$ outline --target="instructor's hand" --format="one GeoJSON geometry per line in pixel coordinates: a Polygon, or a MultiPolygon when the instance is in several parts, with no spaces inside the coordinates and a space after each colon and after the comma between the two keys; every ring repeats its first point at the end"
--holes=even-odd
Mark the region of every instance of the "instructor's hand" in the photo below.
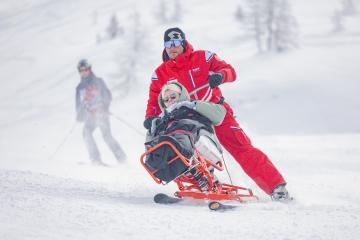
{"type": "Polygon", "coordinates": [[[208,77],[208,81],[210,86],[212,89],[217,87],[218,86],[223,83],[223,75],[220,73],[214,73],[208,77]]]}

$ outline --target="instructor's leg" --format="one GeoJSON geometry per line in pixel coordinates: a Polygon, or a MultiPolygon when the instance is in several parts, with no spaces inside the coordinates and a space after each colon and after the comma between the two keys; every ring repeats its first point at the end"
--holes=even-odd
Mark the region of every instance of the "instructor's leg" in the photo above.
{"type": "Polygon", "coordinates": [[[286,183],[282,176],[266,155],[260,150],[252,146],[251,142],[232,115],[227,113],[223,122],[220,126],[216,126],[215,129],[216,134],[220,142],[225,148],[236,160],[241,166],[248,176],[250,176],[263,191],[270,195],[273,189],[280,184],[286,183]]]}

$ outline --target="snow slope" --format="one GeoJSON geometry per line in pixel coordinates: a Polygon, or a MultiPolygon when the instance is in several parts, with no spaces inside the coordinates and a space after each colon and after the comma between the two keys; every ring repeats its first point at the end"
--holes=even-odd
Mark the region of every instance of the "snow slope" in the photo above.
{"type": "MultiPolygon", "coordinates": [[[[360,182],[360,134],[359,95],[360,30],[359,17],[346,18],[346,31],[332,34],[330,17],[334,10],[340,6],[337,0],[293,1],[293,11],[300,25],[299,50],[281,54],[255,55],[255,46],[239,37],[240,26],[234,19],[234,9],[239,3],[233,0],[220,1],[181,1],[183,13],[181,22],[165,24],[159,22],[155,15],[161,1],[122,1],[106,0],[102,1],[2,0],[0,6],[0,170],[0,239],[10,240],[25,239],[190,239],[358,239],[360,235],[360,194],[356,190],[360,182]],[[289,190],[297,200],[290,204],[274,203],[246,177],[239,166],[226,154],[226,159],[234,183],[252,188],[260,198],[260,203],[242,205],[234,211],[223,213],[209,212],[205,203],[186,201],[175,207],[154,205],[152,196],[159,192],[171,193],[176,189],[174,185],[157,186],[138,163],[143,149],[143,130],[142,125],[149,82],[153,70],[160,62],[163,30],[174,25],[182,27],[195,48],[212,50],[234,66],[238,74],[238,82],[221,86],[228,102],[233,106],[241,124],[256,145],[269,155],[289,183],[289,190]],[[91,59],[96,74],[104,78],[114,92],[115,98],[111,107],[113,114],[135,127],[136,131],[117,119],[112,117],[113,132],[129,155],[129,161],[119,165],[101,140],[99,132],[95,132],[105,162],[111,167],[97,167],[89,164],[81,136],[82,126],[74,122],[74,89],[79,80],[75,67],[78,60],[83,57],[91,59]],[[124,35],[118,39],[97,44],[97,34],[103,38],[106,25],[115,11],[124,30],[124,35]],[[131,88],[118,84],[127,80],[130,59],[135,59],[136,65],[131,88]],[[139,50],[134,52],[134,35],[142,39],[139,50]]],[[[218,173],[221,180],[227,181],[226,173],[218,173]]],[[[168,3],[170,13],[172,4],[168,3]]]]}

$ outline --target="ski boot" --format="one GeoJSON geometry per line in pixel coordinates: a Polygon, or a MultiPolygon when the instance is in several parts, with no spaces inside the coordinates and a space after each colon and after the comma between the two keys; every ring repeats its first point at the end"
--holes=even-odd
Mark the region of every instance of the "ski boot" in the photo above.
{"type": "Polygon", "coordinates": [[[271,199],[274,201],[288,201],[293,199],[290,197],[288,192],[285,186],[287,185],[285,184],[281,184],[276,187],[275,187],[273,191],[272,190],[271,199]]]}

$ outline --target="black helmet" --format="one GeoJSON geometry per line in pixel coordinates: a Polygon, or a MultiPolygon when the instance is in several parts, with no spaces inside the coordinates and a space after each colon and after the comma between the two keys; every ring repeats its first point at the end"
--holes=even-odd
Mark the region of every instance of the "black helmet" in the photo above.
{"type": "Polygon", "coordinates": [[[81,68],[87,68],[91,69],[91,65],[88,61],[87,59],[83,59],[79,61],[77,65],[78,72],[80,69],[81,68]]]}

